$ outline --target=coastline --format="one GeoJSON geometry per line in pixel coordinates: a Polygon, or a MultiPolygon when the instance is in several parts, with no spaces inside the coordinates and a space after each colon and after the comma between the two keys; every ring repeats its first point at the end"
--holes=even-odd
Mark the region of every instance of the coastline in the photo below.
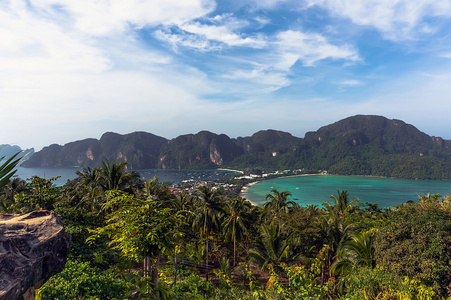
{"type": "Polygon", "coordinates": [[[259,206],[257,204],[253,202],[248,199],[247,199],[246,195],[246,191],[249,187],[262,181],[263,180],[258,180],[260,181],[255,181],[245,185],[246,186],[243,186],[239,194],[239,197],[245,198],[248,201],[253,205],[255,206],[259,206]]]}
{"type": "Polygon", "coordinates": [[[244,174],[244,172],[239,170],[230,169],[222,168],[218,168],[215,170],[225,171],[229,171],[238,173],[243,174],[244,174]]]}
{"type": "Polygon", "coordinates": [[[246,190],[251,186],[258,183],[262,182],[266,180],[273,180],[281,178],[296,177],[304,176],[321,175],[329,175],[326,173],[316,173],[312,174],[304,174],[294,175],[284,176],[276,178],[265,179],[259,180],[249,183],[242,187],[242,188],[239,194],[240,197],[244,198],[252,204],[252,205],[257,206],[259,206],[258,205],[250,200],[246,197],[246,190]]]}

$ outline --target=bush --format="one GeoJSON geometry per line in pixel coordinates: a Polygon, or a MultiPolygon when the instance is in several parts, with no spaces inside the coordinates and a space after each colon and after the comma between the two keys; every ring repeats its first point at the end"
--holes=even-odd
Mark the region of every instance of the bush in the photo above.
{"type": "Polygon", "coordinates": [[[103,273],[97,268],[93,267],[87,262],[68,261],[64,270],[60,273],[54,276],[37,291],[36,296],[36,300],[53,299],[125,299],[132,286],[132,284],[118,278],[113,273],[103,273]]]}
{"type": "Polygon", "coordinates": [[[416,280],[428,286],[433,286],[442,297],[451,297],[451,291],[451,246],[451,217],[447,211],[439,206],[440,203],[433,201],[423,201],[419,203],[407,204],[400,207],[394,212],[391,223],[381,228],[376,236],[375,245],[375,256],[377,264],[392,273],[397,275],[401,278],[408,277],[416,280]]]}
{"type": "Polygon", "coordinates": [[[375,269],[367,268],[356,268],[348,275],[341,279],[344,284],[346,293],[341,299],[357,300],[364,299],[399,299],[422,300],[427,300],[440,299],[434,291],[432,287],[428,287],[413,279],[409,279],[406,277],[402,280],[394,274],[388,272],[378,265],[375,269]]]}
{"type": "Polygon", "coordinates": [[[172,290],[173,295],[170,295],[169,299],[179,299],[183,300],[192,299],[212,299],[216,292],[216,288],[213,283],[203,280],[198,274],[192,274],[187,277],[181,282],[176,284],[172,290]]]}

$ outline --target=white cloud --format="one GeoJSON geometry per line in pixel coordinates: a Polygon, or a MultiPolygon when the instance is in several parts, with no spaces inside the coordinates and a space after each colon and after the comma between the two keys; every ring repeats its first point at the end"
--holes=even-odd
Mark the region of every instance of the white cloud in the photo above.
{"type": "Polygon", "coordinates": [[[257,7],[266,9],[269,8],[273,8],[279,5],[283,4],[287,2],[290,2],[290,0],[250,0],[248,1],[254,3],[257,7]]]}
{"type": "Polygon", "coordinates": [[[204,37],[198,35],[186,34],[173,34],[168,30],[165,31],[161,30],[156,30],[153,35],[157,39],[167,43],[171,45],[174,52],[179,53],[179,47],[183,47],[188,48],[195,49],[202,52],[207,52],[211,51],[220,50],[222,46],[217,43],[213,43],[204,37]]]}
{"type": "Polygon", "coordinates": [[[351,86],[362,85],[363,83],[362,81],[358,80],[344,80],[337,83],[341,85],[351,86]]]}
{"type": "Polygon", "coordinates": [[[238,32],[243,28],[250,24],[246,21],[237,19],[229,14],[223,15],[217,15],[211,18],[203,18],[202,22],[198,21],[191,21],[179,24],[176,27],[172,26],[168,26],[163,30],[157,30],[153,35],[158,39],[167,42],[172,45],[173,49],[177,51],[179,46],[196,49],[202,51],[213,51],[221,49],[225,46],[232,47],[238,47],[261,48],[265,47],[267,43],[262,35],[248,36],[238,32]]]}
{"type": "Polygon", "coordinates": [[[202,15],[209,11],[207,1],[186,1],[177,4],[173,1],[136,1],[77,1],[13,0],[0,3],[0,94],[2,109],[0,113],[0,126],[7,129],[1,135],[2,141],[19,144],[23,147],[41,147],[52,142],[62,143],[86,137],[98,136],[105,131],[155,130],[139,126],[162,124],[169,118],[182,115],[193,107],[198,107],[199,99],[206,93],[218,92],[209,87],[209,81],[203,73],[193,68],[175,63],[172,56],[144,46],[131,31],[132,27],[164,22],[183,22],[202,15]],[[145,12],[144,5],[160,5],[165,9],[163,16],[145,12]],[[138,5],[134,8],[118,9],[133,3],[138,5]],[[136,9],[140,11],[138,17],[131,12],[136,9]]]}
{"type": "Polygon", "coordinates": [[[360,60],[358,52],[347,45],[339,46],[331,44],[327,39],[319,34],[288,30],[278,33],[272,38],[267,37],[267,40],[274,40],[268,46],[264,55],[253,57],[253,60],[246,62],[247,65],[251,64],[251,69],[239,69],[231,72],[224,76],[224,78],[239,80],[242,79],[249,80],[261,86],[257,91],[264,92],[272,92],[276,90],[290,85],[290,81],[287,77],[290,73],[293,66],[299,61],[306,67],[311,67],[320,61],[325,59],[340,60],[355,62],[360,60]]]}
{"type": "Polygon", "coordinates": [[[372,0],[358,1],[336,0],[307,0],[308,5],[318,5],[327,9],[336,15],[351,19],[355,24],[374,27],[383,33],[386,38],[393,40],[401,40],[415,38],[417,32],[430,33],[435,30],[428,25],[422,23],[426,17],[444,16],[451,17],[451,2],[448,0],[400,0],[396,1],[390,0],[372,0]]]}
{"type": "Polygon", "coordinates": [[[341,59],[351,61],[358,61],[359,57],[356,51],[347,45],[341,46],[337,46],[332,44],[324,37],[319,34],[288,30],[288,31],[281,32],[277,35],[275,44],[277,45],[280,56],[280,60],[275,66],[277,69],[286,70],[299,60],[306,66],[313,66],[318,61],[326,59],[341,59]]]}
{"type": "Polygon", "coordinates": [[[87,34],[92,35],[102,36],[125,31],[131,25],[137,28],[141,28],[147,26],[154,26],[162,24],[180,24],[196,18],[201,17],[210,12],[215,8],[215,2],[212,0],[186,0],[182,1],[174,0],[101,0],[97,1],[87,0],[68,1],[66,0],[30,0],[30,4],[41,10],[48,12],[53,15],[61,15],[62,11],[66,13],[69,19],[68,21],[72,21],[75,28],[87,34]]]}
{"type": "Polygon", "coordinates": [[[253,83],[260,88],[249,90],[247,86],[240,91],[240,93],[253,95],[263,93],[269,93],[290,85],[290,80],[286,76],[286,72],[280,72],[268,69],[262,66],[257,66],[250,70],[236,70],[229,74],[222,75],[223,78],[228,79],[240,81],[245,80],[253,83]]]}
{"type": "Polygon", "coordinates": [[[244,37],[240,35],[233,32],[231,27],[226,25],[220,26],[208,25],[202,24],[198,22],[190,22],[180,26],[181,29],[189,33],[205,37],[205,39],[220,42],[225,44],[229,46],[241,46],[255,48],[260,48],[264,47],[267,43],[260,37],[252,38],[254,37],[244,37]]]}

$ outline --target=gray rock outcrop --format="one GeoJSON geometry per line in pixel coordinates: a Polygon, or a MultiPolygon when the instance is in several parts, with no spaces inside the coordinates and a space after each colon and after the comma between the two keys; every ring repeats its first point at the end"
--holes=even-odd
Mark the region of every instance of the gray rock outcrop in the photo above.
{"type": "Polygon", "coordinates": [[[66,263],[70,239],[70,235],[65,232],[62,222],[58,215],[53,212],[47,211],[36,211],[22,215],[0,214],[0,300],[30,299],[34,299],[34,290],[38,288],[52,276],[62,271],[66,263]]]}

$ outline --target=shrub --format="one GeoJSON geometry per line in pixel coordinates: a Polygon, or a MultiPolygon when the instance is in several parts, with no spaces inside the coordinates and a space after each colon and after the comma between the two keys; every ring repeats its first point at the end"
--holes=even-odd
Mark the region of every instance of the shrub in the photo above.
{"type": "Polygon", "coordinates": [[[103,273],[97,268],[93,267],[87,262],[68,261],[64,270],[60,273],[54,276],[37,291],[36,296],[36,300],[53,299],[77,299],[81,298],[88,299],[125,299],[128,292],[132,288],[132,284],[128,283],[111,273],[103,273]]]}

